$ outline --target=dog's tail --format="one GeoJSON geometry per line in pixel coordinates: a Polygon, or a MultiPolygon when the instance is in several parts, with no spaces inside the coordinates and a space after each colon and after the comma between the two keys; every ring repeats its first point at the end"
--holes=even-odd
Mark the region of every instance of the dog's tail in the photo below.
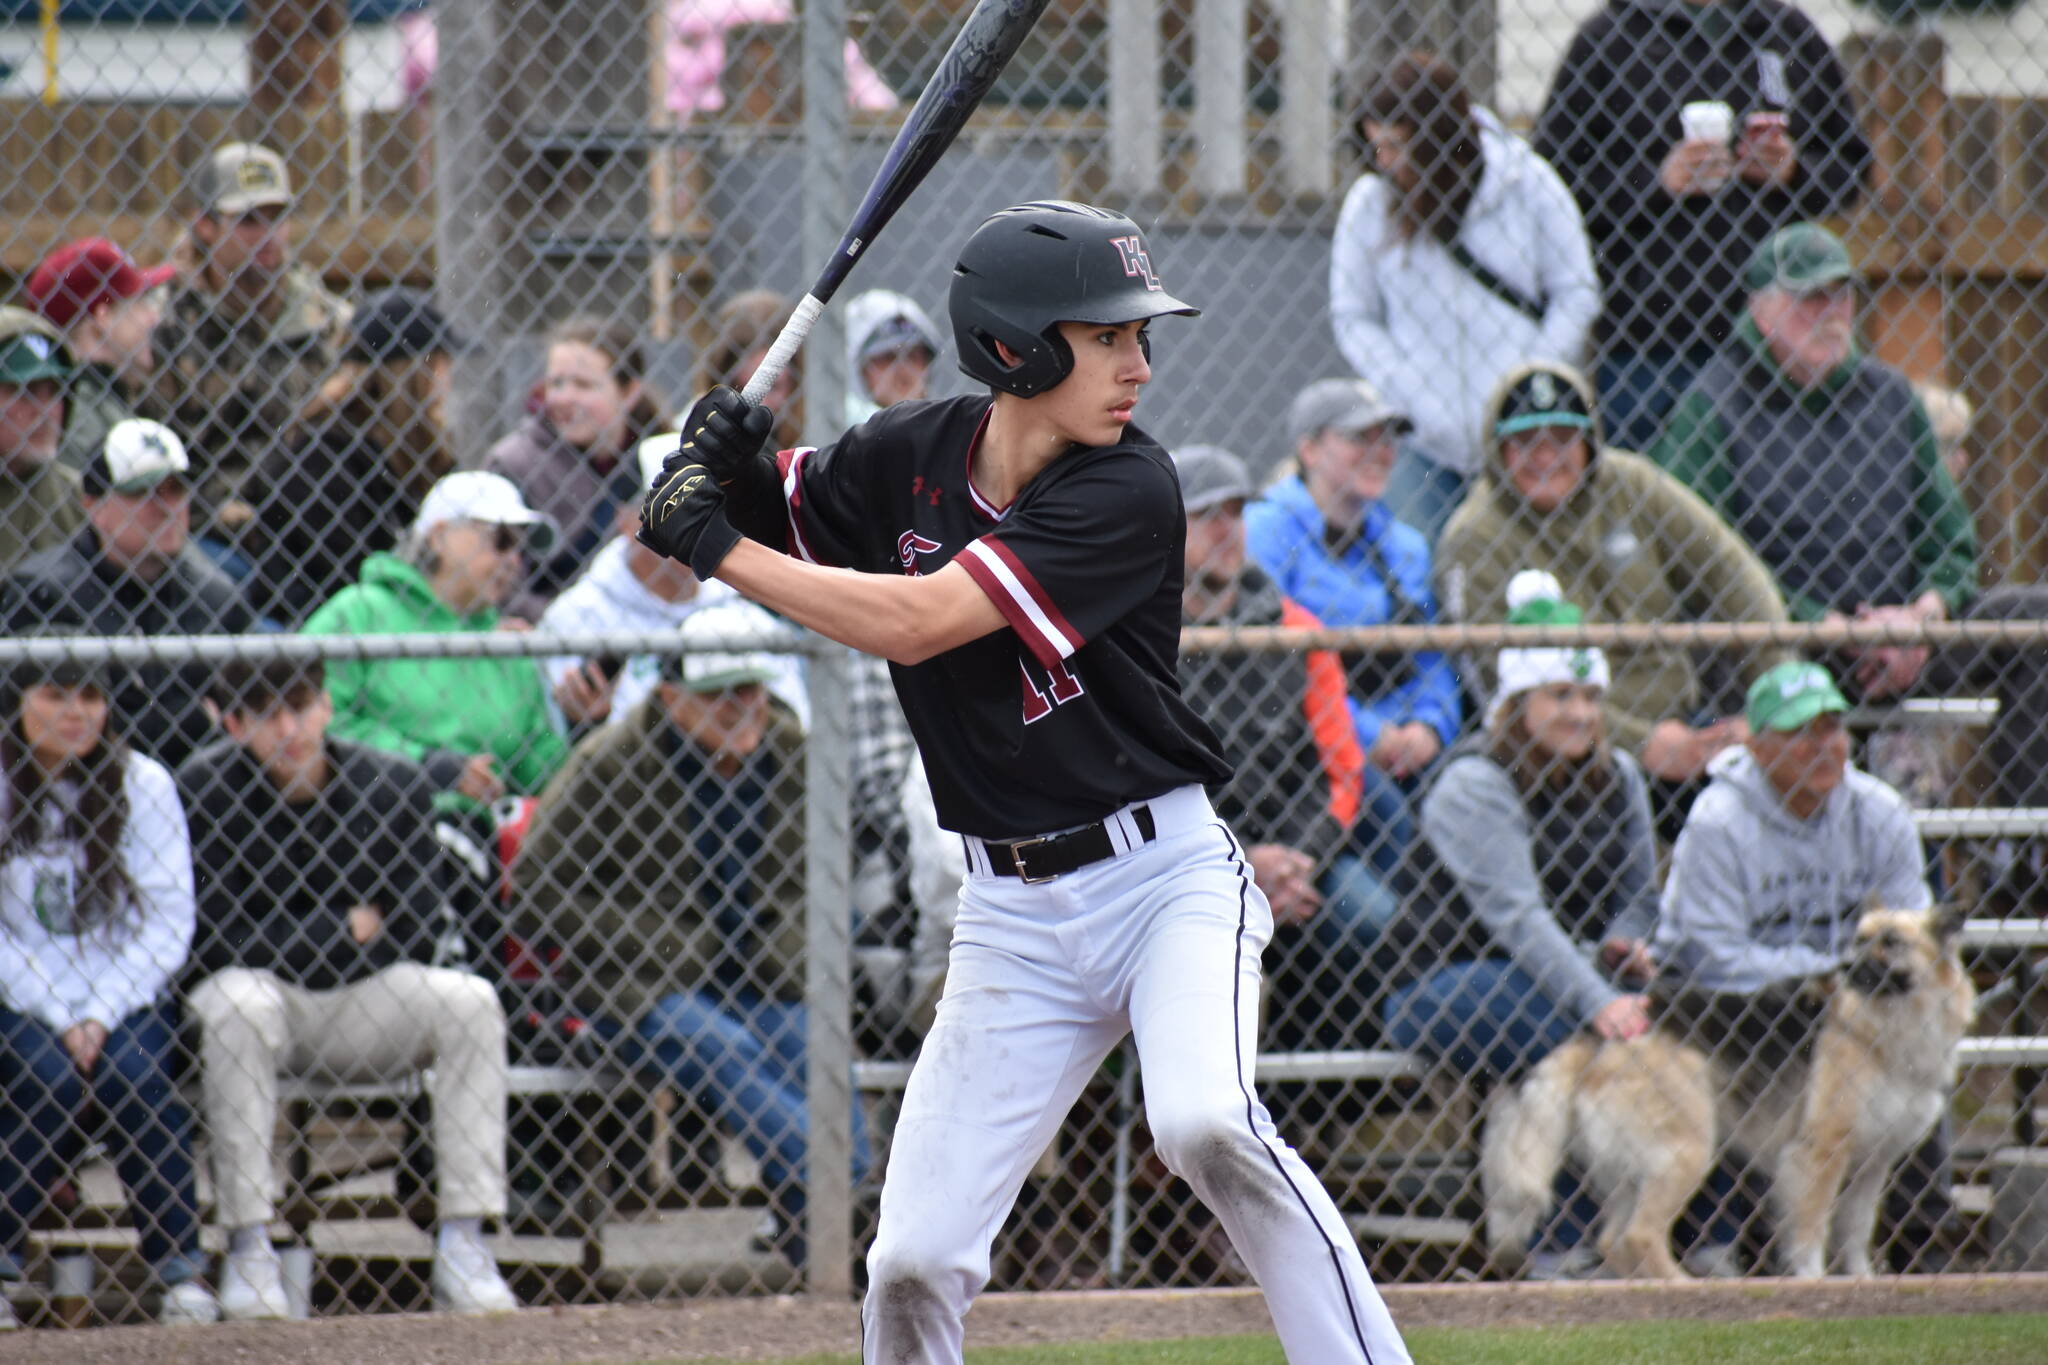
{"type": "Polygon", "coordinates": [[[1483,1132],[1480,1163],[1488,1250],[1495,1267],[1503,1274],[1518,1273],[1537,1225],[1553,1204],[1554,1182],[1565,1161],[1571,1136],[1572,1098],[1581,1073],[1598,1044],[1590,1038],[1575,1037],[1548,1055],[1519,1083],[1496,1091],[1483,1132]]]}

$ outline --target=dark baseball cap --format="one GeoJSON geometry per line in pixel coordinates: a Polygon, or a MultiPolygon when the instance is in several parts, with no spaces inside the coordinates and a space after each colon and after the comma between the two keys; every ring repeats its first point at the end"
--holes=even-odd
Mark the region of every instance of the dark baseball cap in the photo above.
{"type": "Polygon", "coordinates": [[[1528,430],[1547,427],[1592,428],[1593,420],[1588,401],[1580,386],[1567,375],[1548,368],[1537,367],[1530,370],[1515,381],[1501,398],[1495,418],[1494,435],[1500,437],[1528,430]]]}
{"type": "Polygon", "coordinates": [[[350,359],[371,362],[412,357],[437,352],[456,354],[471,349],[468,338],[451,326],[423,291],[397,287],[371,292],[351,315],[346,351],[350,359]]]}
{"type": "Polygon", "coordinates": [[[1245,461],[1221,446],[1199,444],[1181,448],[1173,456],[1181,487],[1185,512],[1192,514],[1206,511],[1228,501],[1249,501],[1254,493],[1251,477],[1245,461]]]}
{"type": "Polygon", "coordinates": [[[1804,222],[1785,226],[1764,240],[1752,255],[1745,270],[1744,285],[1751,293],[1775,287],[1797,294],[1831,287],[1853,277],[1854,267],[1845,245],[1834,233],[1816,223],[1804,222]]]}
{"type": "Polygon", "coordinates": [[[29,277],[25,292],[35,308],[54,325],[64,327],[103,304],[135,298],[165,283],[177,272],[172,265],[142,269],[121,246],[101,236],[71,241],[48,254],[29,277]]]}
{"type": "Polygon", "coordinates": [[[1292,441],[1326,430],[1356,433],[1391,423],[1400,434],[1412,430],[1412,420],[1404,411],[1384,398],[1372,384],[1362,378],[1328,378],[1312,382],[1297,393],[1288,410],[1288,432],[1292,441]]]}

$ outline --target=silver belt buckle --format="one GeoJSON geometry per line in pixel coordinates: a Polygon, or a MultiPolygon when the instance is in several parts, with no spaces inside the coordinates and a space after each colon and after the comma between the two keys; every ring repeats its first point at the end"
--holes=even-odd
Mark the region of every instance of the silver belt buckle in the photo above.
{"type": "Polygon", "coordinates": [[[1041,837],[1015,843],[1009,846],[1010,854],[1021,882],[1025,884],[1041,884],[1054,879],[1058,874],[1033,875],[1028,871],[1023,850],[1048,843],[1050,839],[1041,837]]]}

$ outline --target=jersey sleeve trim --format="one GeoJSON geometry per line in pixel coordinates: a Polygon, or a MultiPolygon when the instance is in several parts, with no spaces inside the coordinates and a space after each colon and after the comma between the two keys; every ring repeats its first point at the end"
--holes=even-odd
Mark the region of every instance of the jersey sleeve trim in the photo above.
{"type": "Polygon", "coordinates": [[[960,552],[957,561],[979,585],[1043,667],[1051,668],[1070,656],[1085,643],[1023,563],[992,534],[975,541],[960,552]]]}
{"type": "Polygon", "coordinates": [[[815,452],[815,447],[801,447],[780,451],[777,457],[781,472],[789,525],[790,552],[805,562],[816,564],[821,562],[811,550],[803,534],[801,513],[802,507],[802,468],[805,458],[815,452]]]}

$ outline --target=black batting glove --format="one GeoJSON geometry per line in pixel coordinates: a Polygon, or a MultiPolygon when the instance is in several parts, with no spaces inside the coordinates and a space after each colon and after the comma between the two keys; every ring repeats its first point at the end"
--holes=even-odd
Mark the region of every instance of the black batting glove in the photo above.
{"type": "Polygon", "coordinates": [[[707,468],[684,454],[671,457],[653,483],[641,509],[641,527],[636,537],[645,545],[669,557],[689,564],[700,579],[709,580],[730,550],[742,538],[724,514],[725,499],[707,468]]]}
{"type": "Polygon", "coordinates": [[[747,401],[738,391],[721,384],[700,397],[680,425],[683,452],[705,467],[723,488],[754,473],[766,460],[761,450],[774,425],[775,414],[764,405],[747,401]]]}
{"type": "Polygon", "coordinates": [[[726,495],[728,519],[744,533],[773,547],[781,547],[786,533],[786,513],[775,459],[762,449],[775,421],[774,413],[763,405],[751,403],[729,386],[720,385],[701,396],[679,425],[684,456],[705,465],[726,495]]]}

